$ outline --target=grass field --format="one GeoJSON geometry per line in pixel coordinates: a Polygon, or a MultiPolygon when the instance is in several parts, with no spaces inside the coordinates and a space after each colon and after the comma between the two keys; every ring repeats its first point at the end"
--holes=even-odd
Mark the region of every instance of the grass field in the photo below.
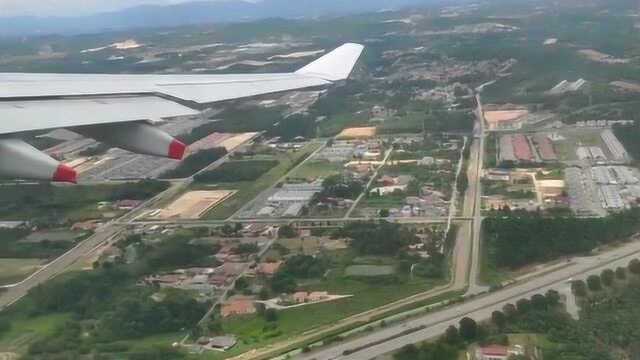
{"type": "Polygon", "coordinates": [[[358,205],[358,208],[365,208],[386,209],[402,207],[405,203],[406,195],[392,195],[378,196],[374,196],[364,197],[358,205]]]}
{"type": "Polygon", "coordinates": [[[0,334],[0,352],[9,352],[24,353],[27,349],[28,345],[36,339],[54,334],[55,329],[63,325],[72,316],[69,314],[55,314],[43,316],[29,317],[23,314],[11,317],[11,326],[10,330],[4,333],[0,334]]]}
{"type": "Polygon", "coordinates": [[[354,264],[365,264],[386,265],[393,270],[398,261],[392,257],[377,256],[373,257],[357,257],[348,250],[339,250],[331,252],[330,256],[334,261],[334,265],[324,279],[298,280],[298,286],[301,290],[310,291],[325,291],[337,295],[352,295],[354,296],[335,301],[310,305],[279,311],[277,323],[269,324],[260,315],[252,315],[233,318],[223,321],[224,332],[238,336],[239,340],[238,346],[230,351],[225,357],[230,357],[257,347],[261,347],[273,342],[284,340],[294,335],[303,333],[320,326],[331,324],[339,320],[394,301],[402,299],[414,294],[426,291],[436,286],[446,283],[447,279],[432,280],[421,278],[411,278],[401,275],[391,278],[389,276],[373,277],[369,279],[348,277],[345,272],[348,267],[354,264]]]}
{"type": "Polygon", "coordinates": [[[278,312],[277,329],[265,331],[268,327],[267,322],[261,316],[245,316],[232,319],[224,324],[225,331],[238,336],[240,340],[237,346],[226,354],[211,358],[215,359],[233,356],[257,347],[263,346],[276,341],[280,341],[322,325],[330,324],[338,320],[429,289],[438,284],[420,279],[412,280],[405,283],[382,285],[375,283],[367,284],[359,281],[342,278],[337,278],[318,282],[304,287],[307,291],[316,290],[327,291],[332,294],[354,294],[355,296],[331,302],[310,305],[278,312]]]}
{"type": "Polygon", "coordinates": [[[368,115],[362,114],[344,113],[346,114],[340,114],[333,116],[319,124],[320,136],[322,137],[333,136],[341,132],[344,128],[349,127],[360,126],[364,126],[368,125],[368,115]]]}
{"type": "Polygon", "coordinates": [[[489,246],[483,240],[481,248],[480,278],[480,282],[487,285],[492,286],[500,285],[502,282],[507,281],[512,279],[507,272],[499,269],[491,259],[491,250],[489,246]]]}
{"type": "Polygon", "coordinates": [[[0,261],[0,285],[5,285],[17,282],[22,280],[32,273],[41,265],[42,261],[41,259],[12,259],[2,258],[0,261]]]}
{"type": "Polygon", "coordinates": [[[288,177],[293,178],[316,178],[320,177],[324,178],[333,175],[338,174],[342,171],[343,167],[340,163],[331,162],[327,161],[316,161],[310,160],[294,172],[288,177]]]}
{"type": "Polygon", "coordinates": [[[597,146],[606,152],[606,146],[600,137],[601,129],[573,129],[559,133],[566,139],[561,141],[557,141],[553,143],[556,152],[560,161],[569,161],[578,160],[576,152],[578,146],[597,146]]]}
{"type": "MultiPolygon", "coordinates": [[[[251,182],[247,182],[225,183],[221,188],[232,190],[238,190],[238,192],[221,204],[217,206],[204,216],[208,219],[225,219],[231,216],[244,205],[274,184],[283,176],[294,167],[322,145],[314,142],[307,145],[301,150],[296,152],[290,151],[286,153],[279,153],[274,157],[279,161],[278,165],[274,167],[255,181],[251,182]]],[[[199,185],[199,188],[204,188],[206,185],[199,185]]]]}

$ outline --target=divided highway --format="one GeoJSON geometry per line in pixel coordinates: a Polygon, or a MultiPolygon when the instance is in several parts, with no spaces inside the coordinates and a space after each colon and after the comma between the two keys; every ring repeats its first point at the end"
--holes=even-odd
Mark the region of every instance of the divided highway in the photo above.
{"type": "Polygon", "coordinates": [[[456,325],[461,318],[468,316],[478,321],[489,319],[493,311],[501,309],[506,303],[515,303],[518,299],[527,298],[539,293],[544,293],[549,290],[566,291],[570,280],[584,279],[593,274],[599,274],[602,270],[627,265],[630,260],[640,256],[640,242],[633,242],[601,255],[581,258],[575,258],[568,262],[566,267],[535,277],[523,283],[513,285],[500,290],[473,298],[461,304],[452,306],[436,312],[428,314],[410,321],[390,326],[355,339],[346,341],[318,351],[306,354],[301,354],[297,358],[307,360],[331,360],[335,359],[352,360],[365,360],[377,357],[399,349],[406,345],[428,340],[439,336],[451,325],[456,325]],[[406,335],[402,333],[412,330],[416,330],[406,335]],[[364,350],[352,352],[358,349],[364,350]]]}

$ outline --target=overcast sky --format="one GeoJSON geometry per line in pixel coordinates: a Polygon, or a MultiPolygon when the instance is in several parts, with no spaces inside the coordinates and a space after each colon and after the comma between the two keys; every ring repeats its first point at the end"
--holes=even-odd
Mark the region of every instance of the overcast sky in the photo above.
{"type": "MultiPolygon", "coordinates": [[[[36,16],[72,16],[85,15],[105,11],[110,11],[145,4],[171,4],[190,1],[193,0],[0,0],[0,17],[31,15],[36,16]]],[[[238,0],[226,0],[229,1],[240,1],[238,0]]],[[[223,1],[221,0],[211,0],[214,1],[223,1]]]]}

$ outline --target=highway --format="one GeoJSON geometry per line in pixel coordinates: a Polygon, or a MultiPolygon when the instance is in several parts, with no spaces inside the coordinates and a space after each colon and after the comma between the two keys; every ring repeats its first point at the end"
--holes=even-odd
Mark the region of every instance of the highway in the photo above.
{"type": "Polygon", "coordinates": [[[471,254],[469,258],[469,274],[467,295],[476,294],[488,290],[488,286],[484,286],[479,283],[481,252],[481,227],[482,223],[481,204],[481,197],[482,193],[481,184],[481,180],[483,165],[483,161],[485,150],[485,134],[484,129],[485,119],[479,92],[476,96],[477,107],[475,113],[476,117],[475,140],[473,144],[476,148],[471,150],[469,169],[469,187],[468,196],[465,201],[465,210],[469,212],[462,214],[473,218],[471,225],[471,254]]]}
{"type": "Polygon", "coordinates": [[[124,228],[123,226],[111,225],[96,231],[94,235],[83,241],[67,252],[40,269],[24,280],[19,283],[5,287],[6,291],[0,293],[0,310],[14,303],[27,294],[30,289],[51,279],[61,273],[74,264],[85,255],[91,252],[103,243],[112,239],[120,233],[124,228]]]}
{"type": "Polygon", "coordinates": [[[413,320],[384,328],[355,339],[335,344],[330,347],[306,354],[300,354],[295,358],[307,360],[327,360],[331,359],[360,360],[371,359],[399,349],[408,344],[412,344],[431,339],[441,335],[448,326],[457,324],[460,319],[467,316],[479,321],[489,319],[492,311],[501,309],[506,303],[513,303],[522,298],[527,298],[538,293],[544,293],[549,290],[566,291],[569,279],[586,279],[589,275],[598,274],[605,269],[626,266],[630,260],[640,256],[640,242],[636,241],[603,254],[589,257],[573,258],[568,262],[566,267],[532,278],[525,282],[515,284],[497,291],[469,299],[464,303],[422,316],[413,320]],[[404,333],[412,330],[416,330],[408,334],[404,333]]]}

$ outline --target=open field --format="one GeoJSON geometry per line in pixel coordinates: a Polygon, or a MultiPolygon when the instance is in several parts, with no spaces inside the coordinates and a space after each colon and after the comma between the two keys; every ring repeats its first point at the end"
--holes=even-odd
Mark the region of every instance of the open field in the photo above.
{"type": "Polygon", "coordinates": [[[291,178],[302,178],[306,179],[323,177],[322,178],[341,173],[343,167],[338,163],[326,161],[316,161],[310,160],[291,174],[288,176],[291,178]]]}
{"type": "Polygon", "coordinates": [[[11,328],[7,332],[0,334],[0,352],[9,352],[24,353],[30,343],[39,338],[45,337],[54,333],[55,329],[63,325],[72,316],[69,314],[52,314],[50,315],[30,317],[24,316],[16,316],[11,319],[11,328]]]}
{"type": "Polygon", "coordinates": [[[564,140],[554,141],[553,146],[560,161],[572,161],[579,160],[576,151],[578,146],[594,146],[599,147],[606,152],[607,148],[600,136],[602,130],[598,129],[571,129],[557,132],[564,138],[564,140]]]}
{"type": "Polygon", "coordinates": [[[345,274],[348,276],[358,277],[362,276],[367,277],[373,277],[377,276],[390,275],[395,272],[393,266],[385,265],[351,265],[345,269],[345,274]]]}
{"type": "Polygon", "coordinates": [[[0,261],[0,286],[17,282],[23,279],[35,271],[42,263],[42,259],[16,259],[2,258],[0,261]]]}
{"type": "Polygon", "coordinates": [[[211,359],[220,359],[233,356],[257,347],[261,347],[320,326],[329,324],[346,317],[426,290],[438,284],[434,282],[430,282],[423,279],[416,279],[403,283],[386,284],[382,285],[374,283],[368,284],[358,281],[342,278],[325,280],[304,286],[304,290],[310,291],[317,290],[341,295],[354,294],[353,297],[341,299],[331,302],[308,305],[303,307],[290,309],[278,312],[278,318],[276,330],[264,331],[267,322],[261,316],[245,316],[232,319],[223,325],[226,332],[237,335],[240,340],[238,345],[225,354],[217,355],[211,359]]]}
{"type": "MultiPolygon", "coordinates": [[[[204,216],[209,219],[225,219],[232,215],[244,205],[260,194],[263,191],[272,186],[294,167],[322,145],[314,142],[309,144],[299,151],[290,151],[286,153],[280,153],[275,156],[279,163],[274,167],[255,181],[251,182],[247,182],[225,183],[225,189],[234,190],[238,191],[235,195],[213,209],[204,216]]],[[[204,189],[204,184],[199,186],[204,189]]]]}
{"type": "Polygon", "coordinates": [[[170,219],[174,218],[187,219],[198,219],[205,213],[211,209],[222,203],[229,198],[234,195],[236,191],[232,190],[213,190],[209,191],[193,191],[185,193],[165,208],[161,210],[158,216],[163,219],[170,219]]]}
{"type": "Polygon", "coordinates": [[[353,127],[344,129],[341,133],[336,136],[337,139],[365,139],[374,137],[376,134],[376,127],[353,127]]]}
{"type": "Polygon", "coordinates": [[[528,110],[498,110],[494,111],[485,111],[484,115],[487,121],[491,123],[496,122],[511,121],[519,118],[528,114],[528,110]]]}

